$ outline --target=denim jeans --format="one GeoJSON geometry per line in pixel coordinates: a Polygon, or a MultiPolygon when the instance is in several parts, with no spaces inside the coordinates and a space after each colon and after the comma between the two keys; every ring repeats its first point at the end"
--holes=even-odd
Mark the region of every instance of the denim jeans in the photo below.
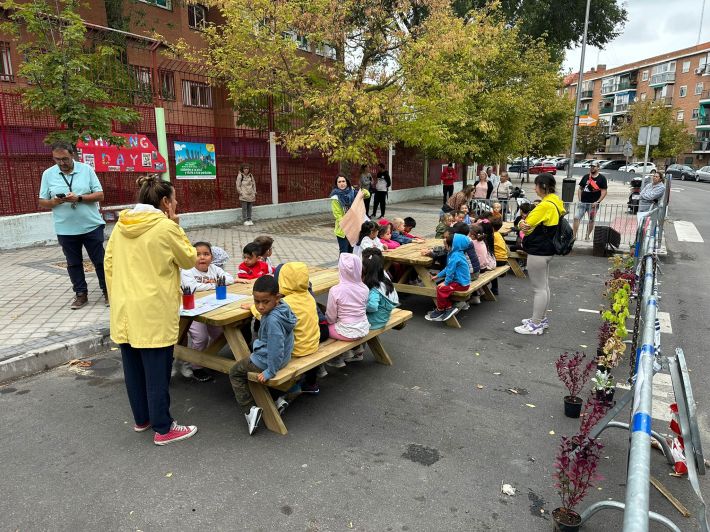
{"type": "Polygon", "coordinates": [[[135,348],[128,344],[120,344],[126,388],[135,423],[140,426],[150,422],[154,431],[163,434],[169,432],[172,422],[172,418],[169,411],[170,405],[169,382],[170,384],[174,345],[160,348],[135,348]]]}
{"type": "Polygon", "coordinates": [[[101,290],[106,294],[106,287],[104,271],[104,225],[100,225],[95,229],[85,234],[75,235],[57,235],[58,241],[61,246],[67,262],[67,269],[75,294],[87,294],[88,290],[83,265],[83,254],[82,247],[85,248],[96,272],[101,290]]]}
{"type": "Polygon", "coordinates": [[[252,210],[253,202],[248,202],[242,201],[241,203],[242,217],[242,222],[247,221],[251,221],[252,217],[252,210]]]}
{"type": "Polygon", "coordinates": [[[353,249],[353,248],[350,244],[350,243],[347,239],[347,238],[340,237],[336,237],[338,241],[339,249],[339,253],[352,253],[353,249]]]}

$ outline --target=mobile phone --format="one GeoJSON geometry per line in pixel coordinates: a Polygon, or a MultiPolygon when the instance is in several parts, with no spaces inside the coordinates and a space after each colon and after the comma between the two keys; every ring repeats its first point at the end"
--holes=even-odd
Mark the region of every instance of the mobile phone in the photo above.
{"type": "Polygon", "coordinates": [[[56,194],[57,199],[58,198],[63,199],[66,197],[66,194],[63,193],[60,193],[56,194]]]}

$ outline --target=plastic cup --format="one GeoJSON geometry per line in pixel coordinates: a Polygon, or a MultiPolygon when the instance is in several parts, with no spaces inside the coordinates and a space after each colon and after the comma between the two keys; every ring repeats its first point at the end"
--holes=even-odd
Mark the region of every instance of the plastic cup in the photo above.
{"type": "Polygon", "coordinates": [[[194,294],[183,294],[182,299],[182,303],[184,311],[185,310],[191,310],[195,308],[195,299],[194,294]]]}
{"type": "Polygon", "coordinates": [[[219,300],[226,300],[227,296],[227,288],[224,284],[220,286],[216,286],[216,299],[219,300]]]}

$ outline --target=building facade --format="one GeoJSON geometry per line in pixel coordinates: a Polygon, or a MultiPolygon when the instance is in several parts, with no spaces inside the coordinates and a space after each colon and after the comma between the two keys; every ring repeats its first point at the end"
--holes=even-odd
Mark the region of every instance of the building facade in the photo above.
{"type": "Polygon", "coordinates": [[[673,108],[676,119],[683,122],[695,138],[694,151],[678,155],[677,162],[697,167],[710,164],[710,41],[702,44],[642,60],[610,69],[601,64],[584,73],[581,89],[578,85],[578,74],[572,74],[565,79],[564,91],[571,98],[576,98],[577,90],[581,90],[580,114],[596,118],[606,130],[606,144],[595,153],[586,155],[607,159],[623,158],[624,140],[618,135],[619,125],[627,116],[630,104],[636,101],[653,100],[673,108]]]}

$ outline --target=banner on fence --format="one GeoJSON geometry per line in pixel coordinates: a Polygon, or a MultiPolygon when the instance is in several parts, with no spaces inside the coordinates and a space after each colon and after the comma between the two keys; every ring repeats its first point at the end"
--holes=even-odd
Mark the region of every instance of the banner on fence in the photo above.
{"type": "Polygon", "coordinates": [[[125,138],[123,146],[113,145],[102,139],[95,139],[87,138],[78,140],[77,149],[80,160],[94,168],[95,172],[164,172],[166,168],[166,162],[152,143],[144,134],[126,134],[114,133],[114,136],[125,138]]]}
{"type": "Polygon", "coordinates": [[[216,179],[217,174],[216,169],[216,157],[214,144],[197,143],[176,141],[174,143],[176,174],[177,179],[216,179]]]}

